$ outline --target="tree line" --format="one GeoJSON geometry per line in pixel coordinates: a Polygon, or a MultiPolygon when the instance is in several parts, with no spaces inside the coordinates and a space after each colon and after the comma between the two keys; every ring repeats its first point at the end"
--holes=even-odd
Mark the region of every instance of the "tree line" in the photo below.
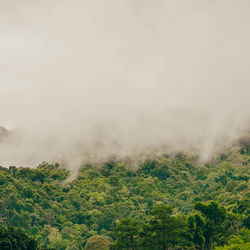
{"type": "MultiPolygon", "coordinates": [[[[128,218],[138,231],[134,238],[137,247],[148,247],[151,241],[157,246],[160,233],[157,216],[159,206],[167,206],[164,213],[168,216],[168,225],[181,226],[172,232],[178,242],[167,244],[167,248],[184,247],[182,241],[189,242],[186,247],[200,247],[206,249],[244,243],[244,230],[249,229],[250,220],[249,191],[249,172],[250,154],[248,141],[243,141],[211,161],[201,164],[195,155],[189,155],[181,153],[173,155],[163,155],[142,160],[137,168],[132,168],[129,161],[111,160],[103,163],[101,167],[90,165],[83,165],[74,181],[66,181],[70,174],[68,170],[64,169],[58,164],[51,164],[44,162],[34,169],[23,167],[0,167],[0,227],[4,230],[12,228],[24,230],[26,234],[36,240],[39,247],[55,249],[83,249],[94,244],[115,246],[119,242],[118,225],[128,218]],[[208,217],[206,205],[225,209],[226,213],[221,210],[220,217],[208,217]],[[223,224],[223,231],[219,226],[223,224]]],[[[165,227],[164,232],[168,232],[168,227],[165,227]]]]}

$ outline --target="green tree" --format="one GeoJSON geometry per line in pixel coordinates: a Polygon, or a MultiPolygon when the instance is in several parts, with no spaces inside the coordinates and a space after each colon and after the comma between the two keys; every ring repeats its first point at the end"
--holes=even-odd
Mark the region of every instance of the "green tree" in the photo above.
{"type": "Polygon", "coordinates": [[[33,250],[38,249],[38,245],[36,240],[32,237],[26,234],[23,229],[11,227],[7,228],[0,228],[0,249],[17,250],[33,250]]]}
{"type": "Polygon", "coordinates": [[[226,211],[224,207],[220,207],[217,202],[213,201],[207,204],[199,202],[195,204],[194,208],[199,211],[205,216],[205,220],[204,235],[206,239],[206,243],[208,248],[213,249],[213,243],[214,239],[219,233],[223,232],[223,223],[226,219],[226,211]]]}
{"type": "Polygon", "coordinates": [[[95,236],[91,236],[87,241],[85,248],[85,250],[109,250],[109,247],[111,243],[108,239],[101,235],[93,235],[95,236]]]}
{"type": "Polygon", "coordinates": [[[112,249],[133,249],[131,250],[137,249],[138,243],[139,227],[139,223],[138,221],[131,218],[125,218],[127,219],[122,219],[119,221],[118,221],[114,230],[114,234],[116,239],[112,246],[112,249]]]}
{"type": "Polygon", "coordinates": [[[172,214],[173,211],[171,207],[164,205],[157,205],[150,211],[151,217],[148,224],[146,224],[141,235],[142,239],[143,237],[142,244],[143,249],[160,249],[165,250],[171,247],[174,247],[179,244],[182,244],[183,240],[186,236],[184,230],[185,232],[185,226],[183,221],[179,218],[174,217],[172,214]]]}
{"type": "Polygon", "coordinates": [[[222,247],[217,247],[214,249],[219,250],[249,250],[250,248],[250,230],[246,229],[241,229],[238,233],[237,235],[231,235],[228,242],[229,244],[222,247]]]}
{"type": "Polygon", "coordinates": [[[194,243],[194,245],[199,247],[199,249],[204,249],[205,238],[204,237],[204,229],[205,223],[203,218],[198,214],[195,214],[188,216],[187,220],[189,231],[190,231],[192,235],[192,239],[194,243]]]}

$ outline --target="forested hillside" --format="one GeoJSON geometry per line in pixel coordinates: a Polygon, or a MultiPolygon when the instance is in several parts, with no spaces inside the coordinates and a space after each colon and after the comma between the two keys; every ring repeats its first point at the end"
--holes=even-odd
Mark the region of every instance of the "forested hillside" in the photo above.
{"type": "MultiPolygon", "coordinates": [[[[180,153],[173,156],[164,155],[158,158],[148,159],[134,170],[129,164],[115,160],[107,162],[98,168],[91,165],[84,165],[75,180],[68,181],[69,171],[63,169],[57,164],[41,163],[36,169],[11,167],[7,168],[0,167],[0,222],[2,233],[9,228],[17,227],[36,239],[38,247],[54,249],[125,249],[166,249],[175,247],[181,249],[194,249],[195,246],[200,249],[215,247],[222,249],[249,249],[250,206],[249,201],[250,147],[248,139],[242,141],[212,161],[205,163],[200,163],[196,157],[180,153]]],[[[10,244],[11,241],[3,243],[0,232],[0,244],[10,244]]]]}

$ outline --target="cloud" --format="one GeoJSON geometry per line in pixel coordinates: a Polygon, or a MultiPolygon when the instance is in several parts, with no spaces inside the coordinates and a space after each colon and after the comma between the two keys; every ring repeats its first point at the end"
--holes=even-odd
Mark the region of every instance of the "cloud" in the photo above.
{"type": "Polygon", "coordinates": [[[77,167],[90,154],[103,159],[112,154],[120,156],[132,155],[135,151],[142,152],[149,148],[154,148],[157,152],[164,146],[169,145],[177,150],[196,148],[205,159],[212,154],[217,144],[232,141],[242,135],[249,126],[250,84],[250,73],[248,67],[250,60],[250,18],[247,11],[250,6],[249,1],[180,1],[131,1],[100,1],[63,1],[59,0],[47,1],[14,1],[0,1],[0,64],[1,68],[0,81],[0,124],[14,131],[0,143],[0,157],[2,165],[22,165],[35,166],[43,160],[53,161],[64,160],[77,167]]]}

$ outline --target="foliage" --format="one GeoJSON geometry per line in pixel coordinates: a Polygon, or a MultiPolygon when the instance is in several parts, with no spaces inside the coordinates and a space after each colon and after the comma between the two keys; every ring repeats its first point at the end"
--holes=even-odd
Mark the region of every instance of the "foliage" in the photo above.
{"type": "Polygon", "coordinates": [[[123,249],[136,249],[138,245],[139,227],[139,222],[131,218],[125,218],[127,219],[122,219],[119,221],[118,221],[114,230],[114,235],[116,239],[116,240],[112,246],[112,249],[118,249],[116,250],[123,249]]]}
{"type": "Polygon", "coordinates": [[[226,219],[226,211],[224,207],[219,207],[218,203],[217,203],[213,201],[207,204],[204,204],[200,202],[197,202],[194,207],[203,214],[205,218],[205,222],[203,225],[203,230],[206,241],[207,248],[213,249],[213,241],[215,236],[222,232],[225,227],[224,228],[224,223],[226,219]]]}
{"type": "Polygon", "coordinates": [[[203,218],[198,214],[193,214],[187,217],[187,222],[189,231],[191,234],[191,238],[194,244],[194,246],[198,247],[199,249],[203,249],[204,247],[205,240],[204,233],[205,222],[203,218]]]}
{"type": "Polygon", "coordinates": [[[239,231],[237,235],[231,235],[228,242],[230,243],[221,247],[217,247],[214,249],[219,250],[246,250],[250,249],[250,230],[246,229],[243,229],[239,231]]]}
{"type": "Polygon", "coordinates": [[[85,248],[85,250],[109,250],[109,247],[111,243],[108,239],[102,236],[97,235],[93,235],[95,236],[90,237],[87,242],[85,248]]]}
{"type": "Polygon", "coordinates": [[[82,167],[76,179],[68,181],[69,171],[63,169],[57,164],[41,163],[36,169],[32,169],[23,167],[19,168],[12,166],[8,168],[0,167],[0,227],[22,227],[29,235],[33,235],[41,246],[59,249],[84,249],[88,239],[97,234],[106,237],[111,237],[116,245],[120,236],[125,238],[132,234],[134,243],[129,247],[134,247],[141,244],[148,244],[147,237],[150,237],[149,229],[154,231],[153,237],[167,247],[174,245],[182,247],[191,245],[208,247],[209,236],[217,247],[229,244],[230,237],[237,234],[244,227],[249,229],[250,200],[249,195],[249,169],[250,155],[248,142],[243,141],[224,154],[212,161],[205,163],[200,163],[196,157],[180,153],[172,156],[164,155],[147,159],[134,170],[129,163],[115,160],[104,163],[101,167],[87,165],[82,167]],[[117,221],[131,227],[125,235],[119,234],[117,221]],[[169,228],[174,230],[175,226],[178,232],[172,240],[169,228]],[[170,235],[169,242],[162,241],[163,235],[170,235]],[[196,208],[201,214],[195,214],[194,205],[199,202],[196,208]],[[210,201],[218,201],[218,207],[210,201]],[[179,231],[179,225],[183,225],[183,231],[179,231]],[[224,229],[220,228],[222,222],[224,229]],[[219,210],[223,206],[225,210],[219,210]],[[211,207],[206,207],[209,203],[211,207]],[[171,206],[174,210],[169,210],[171,206]]]}
{"type": "Polygon", "coordinates": [[[33,250],[38,249],[37,245],[37,241],[32,237],[28,236],[24,231],[24,230],[17,228],[11,227],[9,228],[0,228],[0,249],[19,250],[33,250]]]}
{"type": "Polygon", "coordinates": [[[148,223],[146,223],[143,229],[143,233],[141,234],[142,238],[142,249],[162,249],[164,250],[178,246],[186,246],[190,245],[188,241],[188,236],[185,231],[186,228],[185,221],[178,217],[172,215],[173,211],[171,207],[161,204],[162,205],[157,205],[153,208],[151,212],[150,211],[151,216],[148,223]]]}

